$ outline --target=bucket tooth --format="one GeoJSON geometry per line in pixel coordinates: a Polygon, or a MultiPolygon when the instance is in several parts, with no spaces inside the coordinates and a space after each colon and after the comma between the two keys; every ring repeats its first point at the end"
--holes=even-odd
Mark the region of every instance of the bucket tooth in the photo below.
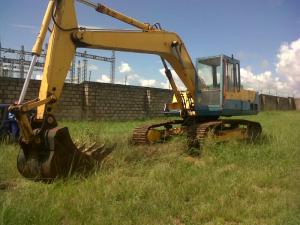
{"type": "Polygon", "coordinates": [[[77,147],[78,149],[78,150],[82,152],[85,148],[86,144],[86,142],[85,142],[81,144],[77,147]]]}
{"type": "Polygon", "coordinates": [[[93,150],[94,146],[96,146],[97,143],[95,142],[88,147],[82,150],[83,153],[89,154],[90,151],[93,150]]]}
{"type": "Polygon", "coordinates": [[[105,149],[104,144],[97,148],[96,143],[92,144],[89,148],[85,148],[86,142],[77,148],[70,136],[68,129],[67,127],[61,128],[56,127],[46,131],[43,138],[39,138],[44,141],[37,143],[34,142],[27,144],[21,142],[21,149],[18,157],[17,164],[18,170],[24,177],[35,180],[50,181],[58,177],[65,177],[74,172],[86,172],[92,169],[102,161],[107,156],[113,151],[114,147],[105,149]]]}
{"type": "Polygon", "coordinates": [[[115,149],[116,145],[116,144],[113,145],[109,147],[106,147],[105,144],[102,144],[102,145],[91,152],[91,157],[92,157],[97,161],[101,161],[105,158],[115,149]]]}

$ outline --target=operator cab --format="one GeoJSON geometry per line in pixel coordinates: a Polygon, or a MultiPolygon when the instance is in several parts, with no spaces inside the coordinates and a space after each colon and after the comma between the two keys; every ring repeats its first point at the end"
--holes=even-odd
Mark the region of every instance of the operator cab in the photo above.
{"type": "Polygon", "coordinates": [[[240,64],[239,60],[223,55],[218,56],[208,57],[202,58],[198,58],[196,62],[197,73],[196,76],[196,94],[195,111],[198,116],[225,116],[246,115],[257,114],[259,110],[259,102],[258,93],[254,91],[243,90],[241,86],[240,69],[240,64]]]}

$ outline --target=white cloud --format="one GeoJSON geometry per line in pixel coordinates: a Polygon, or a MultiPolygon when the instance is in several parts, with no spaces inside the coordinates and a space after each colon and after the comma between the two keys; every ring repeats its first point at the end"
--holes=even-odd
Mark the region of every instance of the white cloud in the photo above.
{"type": "Polygon", "coordinates": [[[129,64],[123,61],[119,67],[119,72],[124,74],[123,82],[117,82],[124,84],[126,79],[126,84],[129,85],[137,85],[149,87],[157,87],[157,81],[153,79],[146,79],[143,77],[135,73],[134,72],[129,64]]]}
{"type": "Polygon", "coordinates": [[[147,80],[142,79],[139,81],[141,86],[149,87],[153,87],[158,86],[156,85],[157,81],[153,79],[147,80]]]}
{"type": "Polygon", "coordinates": [[[273,94],[293,96],[294,95],[298,97],[300,96],[300,39],[299,39],[290,43],[286,43],[282,44],[277,55],[278,60],[276,64],[276,74],[274,74],[270,71],[266,71],[259,74],[255,74],[252,72],[250,67],[245,68],[241,68],[241,79],[244,87],[249,89],[261,91],[265,93],[269,93],[273,94]]]}
{"type": "Polygon", "coordinates": [[[88,70],[90,71],[94,71],[98,70],[98,67],[96,65],[90,64],[88,66],[88,70]]]}
{"type": "Polygon", "coordinates": [[[141,77],[137,74],[131,74],[127,75],[127,80],[133,81],[137,81],[141,79],[141,77]]]}
{"type": "Polygon", "coordinates": [[[300,37],[299,39],[289,44],[288,43],[284,43],[280,48],[279,52],[277,56],[278,61],[276,65],[276,72],[286,79],[289,84],[294,90],[300,94],[300,37]]]}
{"type": "Polygon", "coordinates": [[[29,30],[36,30],[39,28],[37,27],[32,25],[20,24],[9,24],[13,27],[29,30]]]}
{"type": "Polygon", "coordinates": [[[38,27],[32,25],[22,24],[9,24],[10,26],[19,30],[20,29],[21,29],[25,32],[28,32],[32,34],[36,35],[38,31],[38,27]]]}
{"type": "Polygon", "coordinates": [[[36,74],[35,79],[37,80],[41,80],[42,76],[42,74],[36,74]]]}
{"type": "MultiPolygon", "coordinates": [[[[171,69],[171,72],[174,80],[179,90],[186,90],[186,87],[185,86],[177,74],[175,70],[171,69]]],[[[166,79],[165,70],[166,69],[162,68],[160,69],[159,70],[159,71],[163,76],[166,80],[166,82],[164,82],[160,83],[161,87],[167,89],[169,89],[169,82],[167,78],[166,79]]]]}
{"type": "Polygon", "coordinates": [[[110,77],[107,75],[103,74],[102,76],[101,74],[101,78],[97,80],[97,82],[108,83],[110,83],[110,77]]]}
{"type": "MultiPolygon", "coordinates": [[[[241,68],[241,80],[244,88],[262,92],[287,96],[300,96],[300,37],[299,39],[290,43],[285,43],[280,46],[277,56],[277,61],[275,65],[276,72],[274,74],[271,70],[267,70],[271,65],[266,59],[262,59],[261,68],[264,69],[261,73],[254,73],[251,68],[252,67],[241,68]]],[[[117,81],[115,82],[124,84],[125,77],[126,75],[126,83],[132,85],[137,85],[170,89],[170,86],[165,74],[164,68],[159,69],[159,73],[163,76],[164,80],[162,81],[154,79],[148,79],[135,73],[130,65],[123,61],[119,67],[119,72],[123,74],[122,81],[117,81]]],[[[186,88],[176,73],[173,69],[171,71],[176,84],[180,90],[185,90],[186,88]]],[[[102,75],[101,82],[109,82],[110,80],[107,75],[102,75]]]]}
{"type": "Polygon", "coordinates": [[[122,73],[128,73],[132,71],[132,70],[128,63],[122,62],[121,61],[121,65],[119,67],[119,72],[122,73]]]}
{"type": "Polygon", "coordinates": [[[289,93],[289,87],[287,83],[280,80],[280,79],[281,78],[272,76],[272,75],[271,71],[266,71],[262,73],[258,74],[255,74],[252,72],[250,67],[246,68],[241,68],[241,81],[245,89],[255,90],[259,91],[263,93],[281,94],[285,95],[289,93]]]}
{"type": "Polygon", "coordinates": [[[124,76],[124,80],[123,84],[124,83],[126,78],[126,84],[129,85],[137,85],[141,84],[139,82],[142,78],[137,74],[125,74],[124,76]]]}
{"type": "Polygon", "coordinates": [[[264,70],[268,68],[269,66],[269,61],[267,59],[263,59],[261,62],[260,67],[264,70]]]}
{"type": "Polygon", "coordinates": [[[164,82],[162,82],[160,83],[160,87],[164,89],[171,89],[170,85],[168,81],[164,82]]]}
{"type": "MultiPolygon", "coordinates": [[[[161,82],[155,79],[147,79],[144,77],[138,74],[134,73],[134,71],[131,66],[127,63],[123,61],[119,67],[119,72],[123,74],[124,74],[121,80],[117,80],[116,83],[124,84],[126,79],[126,84],[129,85],[138,85],[148,87],[154,87],[159,88],[170,89],[170,86],[165,74],[164,69],[165,68],[159,69],[159,73],[163,76],[164,80],[165,81],[161,82]]],[[[180,90],[184,90],[186,89],[184,85],[180,79],[179,78],[176,72],[172,69],[171,71],[176,84],[180,90]]]]}

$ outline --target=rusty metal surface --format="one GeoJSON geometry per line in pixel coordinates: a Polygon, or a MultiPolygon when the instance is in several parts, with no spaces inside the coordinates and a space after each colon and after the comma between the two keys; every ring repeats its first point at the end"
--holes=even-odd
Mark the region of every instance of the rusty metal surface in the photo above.
{"type": "Polygon", "coordinates": [[[201,148],[208,137],[209,136],[214,139],[215,142],[229,140],[237,137],[236,132],[234,136],[231,132],[235,131],[238,133],[239,139],[255,140],[259,137],[262,131],[261,125],[259,123],[246,120],[231,120],[222,119],[195,124],[189,127],[187,135],[188,135],[188,143],[189,147],[201,148]]]}
{"type": "Polygon", "coordinates": [[[173,121],[169,121],[160,123],[144,125],[136,128],[134,129],[131,141],[133,145],[146,144],[150,144],[149,139],[148,141],[147,135],[150,129],[161,128],[163,128],[165,132],[164,133],[164,138],[166,138],[172,135],[180,134],[177,127],[172,129],[172,125],[181,124],[183,123],[183,120],[175,120],[173,121]]]}
{"type": "Polygon", "coordinates": [[[24,177],[35,180],[51,181],[58,177],[64,177],[68,176],[74,172],[88,172],[100,163],[106,156],[112,152],[114,148],[113,146],[108,148],[103,145],[94,144],[86,149],[84,145],[79,148],[74,144],[66,127],[62,128],[55,127],[49,130],[44,137],[45,141],[39,144],[35,143],[26,144],[21,142],[21,148],[17,162],[17,166],[19,171],[24,177]]]}

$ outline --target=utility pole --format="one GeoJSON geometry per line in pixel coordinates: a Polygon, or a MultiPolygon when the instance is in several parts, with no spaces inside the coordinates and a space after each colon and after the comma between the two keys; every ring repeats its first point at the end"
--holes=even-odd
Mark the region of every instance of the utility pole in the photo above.
{"type": "Polygon", "coordinates": [[[112,84],[115,83],[115,51],[112,51],[112,53],[111,60],[112,58],[111,65],[111,77],[110,81],[112,84]]]}
{"type": "Polygon", "coordinates": [[[1,53],[2,53],[1,48],[1,40],[0,43],[0,77],[4,76],[3,75],[3,62],[1,61],[3,61],[1,53]]]}
{"type": "Polygon", "coordinates": [[[20,78],[22,78],[23,80],[24,76],[24,67],[25,55],[24,44],[23,46],[22,44],[21,49],[19,56],[19,62],[20,78]]]}
{"type": "Polygon", "coordinates": [[[81,80],[81,65],[80,60],[78,60],[77,69],[77,83],[79,84],[81,80]]]}
{"type": "Polygon", "coordinates": [[[14,61],[16,60],[12,60],[10,64],[10,73],[9,77],[14,77],[14,61]]]}
{"type": "Polygon", "coordinates": [[[85,50],[84,52],[84,56],[85,56],[83,60],[83,82],[87,80],[87,60],[86,56],[87,52],[85,50]]]}
{"type": "MultiPolygon", "coordinates": [[[[0,42],[0,76],[5,77],[13,77],[24,78],[31,63],[28,59],[32,58],[32,52],[26,50],[22,44],[21,49],[3,48],[1,41],[0,42]]],[[[111,75],[111,82],[114,82],[115,76],[115,52],[112,52],[112,58],[90,54],[85,51],[83,52],[75,52],[75,56],[72,62],[71,66],[69,70],[68,82],[75,83],[85,81],[89,79],[88,66],[88,60],[94,60],[108,62],[110,63],[111,75]],[[78,63],[81,66],[77,67],[77,61],[78,57],[82,61],[78,63]]],[[[48,44],[46,43],[42,52],[40,56],[36,60],[34,71],[43,71],[44,66],[47,52],[48,44]]]]}
{"type": "Polygon", "coordinates": [[[72,61],[70,75],[70,82],[73,83],[74,83],[75,73],[75,66],[76,62],[76,58],[75,55],[72,61]]]}

